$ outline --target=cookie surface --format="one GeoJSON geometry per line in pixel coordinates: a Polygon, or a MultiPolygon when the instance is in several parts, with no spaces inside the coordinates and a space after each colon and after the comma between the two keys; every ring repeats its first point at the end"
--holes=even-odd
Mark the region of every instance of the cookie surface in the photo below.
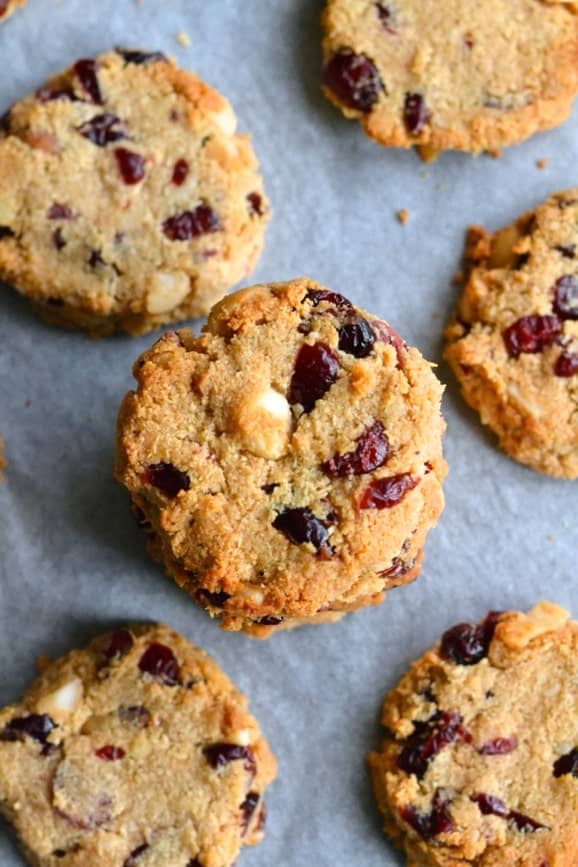
{"type": "Polygon", "coordinates": [[[91,60],[81,60],[32,95],[15,104],[0,122],[0,278],[16,287],[49,322],[105,334],[119,329],[138,334],[168,323],[206,313],[231,286],[250,273],[261,250],[268,208],[249,138],[235,133],[236,119],[229,102],[193,74],[180,69],[161,54],[120,49],[91,60]]]}
{"type": "Polygon", "coordinates": [[[578,4],[554,0],[484,0],[446,0],[442,3],[425,0],[328,0],[323,18],[324,88],[327,96],[350,118],[358,118],[367,134],[386,146],[404,147],[417,146],[425,158],[431,158],[440,150],[457,149],[475,153],[499,148],[524,139],[539,130],[560,124],[569,115],[573,98],[578,91],[578,4]]]}
{"type": "Polygon", "coordinates": [[[464,867],[471,864],[480,867],[573,867],[578,861],[578,696],[575,685],[578,675],[578,623],[568,620],[568,613],[552,603],[541,602],[526,615],[516,612],[490,613],[480,625],[461,624],[448,630],[438,644],[417,661],[386,699],[381,720],[389,733],[380,751],[369,756],[375,791],[387,833],[407,854],[408,866],[464,867]]]}
{"type": "Polygon", "coordinates": [[[354,307],[347,299],[304,278],[287,283],[257,286],[234,294],[215,307],[200,339],[185,331],[165,335],[133,366],[139,389],[126,397],[119,415],[116,475],[129,492],[150,540],[150,549],[182,587],[226,627],[265,637],[273,628],[336,619],[345,611],[381,601],[385,590],[418,575],[423,541],[443,509],[441,482],[446,472],[440,445],[444,424],[440,414],[441,385],[417,350],[407,346],[389,325],[354,307]]]}
{"type": "Polygon", "coordinates": [[[15,11],[17,7],[24,5],[27,0],[0,0],[0,24],[5,20],[15,11]]]}
{"type": "Polygon", "coordinates": [[[42,867],[230,867],[242,845],[260,842],[264,821],[263,791],[275,775],[275,761],[253,717],[248,713],[246,700],[206,654],[164,626],[146,626],[123,629],[95,639],[86,649],[75,651],[48,665],[19,703],[0,711],[0,810],[17,832],[30,863],[42,867]]]}
{"type": "Polygon", "coordinates": [[[446,330],[447,345],[445,355],[460,383],[465,400],[480,413],[482,421],[497,433],[502,447],[510,456],[544,473],[568,479],[578,478],[578,188],[554,196],[534,211],[523,215],[515,224],[492,235],[476,227],[470,229],[466,251],[470,271],[459,302],[455,319],[446,330]]]}

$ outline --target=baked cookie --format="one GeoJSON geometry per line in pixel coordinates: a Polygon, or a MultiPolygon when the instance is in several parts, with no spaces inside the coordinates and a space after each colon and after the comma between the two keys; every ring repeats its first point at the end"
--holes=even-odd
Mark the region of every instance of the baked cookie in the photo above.
{"type": "Polygon", "coordinates": [[[264,820],[263,791],[275,776],[275,761],[244,698],[206,654],[166,627],[150,625],[119,630],[94,640],[86,649],[72,652],[48,666],[18,704],[0,711],[0,810],[16,830],[30,864],[39,867],[231,867],[242,845],[256,844],[262,837],[264,820]]]}
{"type": "Polygon", "coordinates": [[[136,335],[170,322],[202,315],[235,283],[250,273],[261,250],[268,208],[249,138],[235,133],[236,119],[229,102],[194,75],[180,69],[162,54],[120,49],[91,60],[81,60],[33,94],[14,105],[0,123],[0,276],[28,298],[43,317],[54,324],[83,328],[98,336],[120,329],[136,335]]]}
{"type": "Polygon", "coordinates": [[[568,620],[568,612],[551,603],[541,602],[527,614],[491,612],[480,625],[462,623],[448,630],[437,645],[418,660],[385,700],[382,719],[389,733],[379,752],[368,756],[378,803],[385,817],[385,831],[406,853],[410,867],[467,867],[576,867],[578,854],[578,623],[568,620]]]}
{"type": "Polygon", "coordinates": [[[358,118],[367,134],[383,145],[401,147],[417,146],[424,158],[432,158],[441,150],[458,149],[474,153],[496,149],[523,140],[539,130],[555,126],[567,119],[578,88],[578,4],[570,0],[483,0],[446,0],[442,3],[431,0],[328,0],[324,15],[324,60],[323,81],[325,93],[349,118],[358,118]]]}
{"type": "Polygon", "coordinates": [[[166,334],[133,366],[139,389],[126,395],[119,414],[116,475],[130,493],[139,521],[148,533],[151,553],[163,562],[175,581],[228,630],[242,630],[265,638],[273,628],[336,620],[345,612],[382,601],[384,590],[417,577],[426,533],[435,524],[443,508],[442,481],[446,471],[441,445],[444,423],[439,411],[442,387],[417,349],[408,347],[390,326],[356,307],[349,300],[306,278],[284,283],[255,286],[228,297],[214,308],[199,339],[187,331],[166,334]]]}
{"type": "Polygon", "coordinates": [[[447,345],[445,355],[460,382],[465,400],[480,413],[482,421],[498,434],[501,446],[509,455],[539,471],[562,478],[578,478],[578,188],[554,196],[534,211],[523,215],[515,224],[492,235],[477,227],[470,229],[466,249],[469,272],[454,320],[446,330],[447,345]]]}
{"type": "Polygon", "coordinates": [[[0,0],[0,24],[5,20],[14,12],[16,8],[25,4],[26,0],[0,0]]]}

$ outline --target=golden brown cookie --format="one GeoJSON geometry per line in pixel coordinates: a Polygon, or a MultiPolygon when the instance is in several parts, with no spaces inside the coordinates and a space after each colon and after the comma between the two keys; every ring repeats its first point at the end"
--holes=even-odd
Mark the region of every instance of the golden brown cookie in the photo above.
{"type": "Polygon", "coordinates": [[[25,4],[26,0],[0,0],[0,23],[8,18],[16,9],[16,8],[25,4]]]}
{"type": "Polygon", "coordinates": [[[544,473],[570,479],[578,477],[578,188],[555,195],[535,210],[524,215],[513,225],[492,235],[476,227],[470,229],[466,249],[469,271],[454,320],[446,330],[447,344],[445,354],[460,383],[465,400],[480,413],[481,419],[497,433],[502,447],[510,456],[544,473]]]}
{"type": "Polygon", "coordinates": [[[440,413],[441,385],[420,353],[407,345],[389,325],[307,278],[284,283],[256,286],[230,296],[215,307],[200,338],[186,331],[164,335],[133,367],[139,388],[127,395],[119,413],[116,475],[129,491],[140,522],[149,536],[151,553],[162,562],[178,584],[227,628],[265,637],[272,629],[339,619],[346,611],[382,601],[384,590],[411,580],[419,574],[422,544],[443,509],[442,482],[446,469],[440,448],[444,423],[440,413]]]}
{"type": "Polygon", "coordinates": [[[260,842],[264,820],[263,791],[275,776],[275,761],[255,719],[248,713],[246,700],[205,653],[165,626],[148,626],[125,628],[96,639],[84,650],[74,651],[47,666],[19,703],[0,711],[0,811],[15,828],[31,865],[42,867],[230,867],[242,846],[260,842]]]}
{"type": "Polygon", "coordinates": [[[406,854],[410,867],[576,867],[578,856],[578,623],[568,620],[568,612],[553,603],[541,602],[526,615],[517,612],[491,613],[478,625],[463,623],[448,630],[437,645],[419,659],[385,700],[382,719],[388,733],[380,751],[369,756],[375,791],[387,833],[406,854]]]}
{"type": "Polygon", "coordinates": [[[96,335],[122,330],[135,334],[208,312],[212,304],[253,268],[262,247],[268,208],[249,138],[235,133],[236,119],[229,102],[193,74],[182,70],[162,54],[120,49],[94,59],[81,60],[32,95],[15,104],[0,122],[0,277],[26,296],[44,318],[55,324],[83,328],[96,335]]]}
{"type": "Polygon", "coordinates": [[[384,145],[400,147],[417,146],[424,158],[431,158],[444,149],[458,149],[474,153],[496,149],[523,140],[539,130],[555,126],[567,118],[578,89],[578,4],[564,0],[483,0],[446,0],[439,2],[428,0],[328,0],[324,15],[324,61],[323,82],[326,95],[347,117],[358,119],[368,135],[384,145]]]}

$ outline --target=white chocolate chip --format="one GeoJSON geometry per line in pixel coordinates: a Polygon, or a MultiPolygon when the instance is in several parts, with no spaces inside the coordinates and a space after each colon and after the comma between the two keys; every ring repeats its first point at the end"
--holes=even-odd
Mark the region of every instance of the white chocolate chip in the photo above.
{"type": "Polygon", "coordinates": [[[146,303],[147,311],[152,314],[159,314],[170,311],[179,305],[189,293],[190,287],[188,276],[182,272],[171,273],[167,272],[156,272],[149,279],[146,303]]]}
{"type": "Polygon", "coordinates": [[[261,605],[264,600],[264,594],[259,590],[249,587],[244,589],[240,595],[244,598],[252,602],[256,605],[261,605]]]}
{"type": "Polygon", "coordinates": [[[213,112],[211,115],[213,122],[227,135],[234,135],[237,125],[237,120],[234,112],[230,104],[225,100],[223,100],[222,105],[218,112],[213,112]]]}
{"type": "Polygon", "coordinates": [[[242,746],[248,746],[251,742],[251,735],[250,730],[244,729],[238,731],[233,734],[232,738],[235,743],[242,746]]]}
{"type": "Polygon", "coordinates": [[[287,447],[292,424],[292,417],[290,407],[285,397],[273,388],[269,387],[251,395],[243,401],[237,409],[235,419],[243,445],[252,453],[257,456],[273,460],[279,459],[284,453],[287,447]]]}
{"type": "Polygon", "coordinates": [[[82,698],[83,692],[83,685],[80,679],[76,678],[66,682],[56,690],[43,698],[37,704],[37,708],[40,713],[46,713],[54,718],[73,713],[78,706],[82,698]]]}

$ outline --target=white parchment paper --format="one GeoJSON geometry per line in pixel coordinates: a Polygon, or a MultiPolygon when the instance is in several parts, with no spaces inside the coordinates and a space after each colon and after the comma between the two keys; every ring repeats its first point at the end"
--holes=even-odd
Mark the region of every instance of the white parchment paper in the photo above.
{"type": "MultiPolygon", "coordinates": [[[[403,863],[382,835],[364,763],[365,753],[379,742],[378,715],[382,697],[408,665],[452,622],[480,618],[488,608],[528,607],[544,595],[578,612],[578,484],[549,480],[507,459],[463,403],[445,365],[438,371],[448,386],[446,397],[447,509],[428,541],[423,575],[414,585],[394,591],[384,606],[350,616],[339,624],[283,633],[265,643],[222,632],[145,556],[142,539],[128,512],[126,498],[111,476],[116,408],[131,383],[130,364],[154,337],[98,340],[45,327],[10,290],[0,287],[0,433],[4,436],[9,467],[0,494],[0,704],[15,700],[33,676],[36,655],[62,653],[121,620],[153,619],[167,622],[209,651],[247,695],[279,759],[279,778],[270,791],[268,832],[262,846],[242,853],[240,864],[255,867],[381,867],[403,863]]],[[[322,98],[319,88],[320,0],[32,0],[0,29],[0,111],[78,57],[93,55],[117,45],[147,47],[171,53],[231,98],[243,129],[252,132],[274,211],[265,251],[254,280],[282,280],[306,273],[387,319],[431,359],[440,360],[441,329],[457,295],[450,279],[459,266],[465,225],[473,221],[495,229],[552,192],[578,183],[578,116],[556,130],[507,151],[500,160],[449,155],[426,167],[410,152],[388,152],[371,143],[322,98]],[[181,30],[190,36],[191,47],[181,47],[174,38],[181,30]],[[412,214],[403,228],[394,217],[402,207],[412,214]],[[543,157],[550,161],[543,171],[534,164],[543,157]]],[[[0,866],[14,867],[23,863],[8,833],[0,833],[0,866]]]]}

